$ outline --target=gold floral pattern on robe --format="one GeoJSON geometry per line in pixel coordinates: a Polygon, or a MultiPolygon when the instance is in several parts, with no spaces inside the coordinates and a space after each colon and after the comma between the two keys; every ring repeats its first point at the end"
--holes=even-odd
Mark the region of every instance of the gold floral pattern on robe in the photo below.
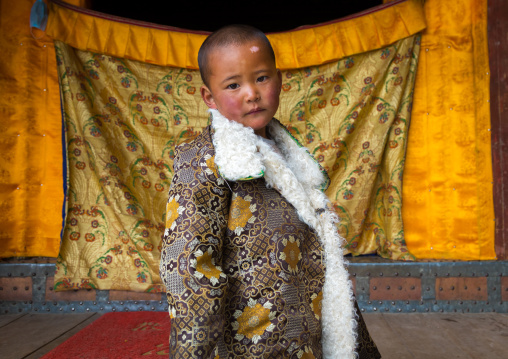
{"type": "Polygon", "coordinates": [[[207,251],[196,251],[195,256],[197,257],[194,261],[193,266],[195,270],[194,274],[198,279],[204,276],[209,280],[212,285],[219,284],[219,277],[226,277],[219,266],[215,263],[216,261],[215,256],[212,256],[213,252],[213,248],[209,247],[207,251]]]}
{"type": "Polygon", "coordinates": [[[251,205],[252,197],[246,196],[243,198],[238,196],[234,193],[231,203],[229,220],[228,224],[228,228],[238,234],[241,233],[244,227],[248,223],[253,223],[256,218],[253,213],[256,209],[256,205],[251,205]]]}
{"type": "Polygon", "coordinates": [[[179,195],[175,195],[174,197],[170,198],[166,207],[166,228],[174,229],[175,221],[178,217],[178,215],[182,212],[183,208],[182,208],[178,205],[179,195]]]}
{"type": "Polygon", "coordinates": [[[284,238],[282,241],[284,248],[279,257],[283,260],[287,262],[290,272],[295,273],[297,269],[298,264],[302,257],[299,246],[300,246],[299,240],[294,238],[293,236],[289,236],[289,238],[284,238]]]}
{"type": "Polygon", "coordinates": [[[238,310],[233,314],[237,321],[232,323],[232,327],[238,331],[234,339],[241,340],[245,337],[252,340],[255,345],[260,340],[265,331],[272,331],[276,327],[272,322],[275,318],[275,312],[271,311],[272,303],[267,302],[263,305],[251,299],[243,311],[238,310]]]}

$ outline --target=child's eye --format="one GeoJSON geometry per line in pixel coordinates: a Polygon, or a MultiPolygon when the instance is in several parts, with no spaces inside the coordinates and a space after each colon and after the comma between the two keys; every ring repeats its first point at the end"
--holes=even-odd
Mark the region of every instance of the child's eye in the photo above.
{"type": "Polygon", "coordinates": [[[262,76],[258,77],[257,81],[259,82],[263,82],[267,80],[268,78],[268,76],[262,76]]]}
{"type": "Polygon", "coordinates": [[[234,83],[229,85],[228,84],[227,88],[233,90],[238,88],[240,86],[236,83],[234,83]]]}

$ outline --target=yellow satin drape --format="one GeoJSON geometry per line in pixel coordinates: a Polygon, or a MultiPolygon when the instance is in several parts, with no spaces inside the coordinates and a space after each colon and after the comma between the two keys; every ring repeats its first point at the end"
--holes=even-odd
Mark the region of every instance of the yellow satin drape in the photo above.
{"type": "MultiPolygon", "coordinates": [[[[165,66],[170,66],[198,70],[197,53],[208,33],[183,31],[170,27],[132,21],[127,23],[118,18],[78,8],[54,1],[52,5],[47,31],[49,35],[78,49],[165,66]]],[[[418,32],[425,28],[425,21],[420,2],[416,0],[405,0],[386,5],[376,11],[367,11],[361,15],[317,26],[302,27],[291,31],[269,34],[268,37],[274,48],[278,69],[291,69],[318,65],[333,61],[347,56],[381,48],[418,32]]]]}
{"type": "Polygon", "coordinates": [[[492,181],[489,88],[490,75],[488,58],[487,27],[487,0],[470,0],[444,1],[430,0],[425,2],[425,10],[428,27],[422,34],[420,61],[416,79],[412,117],[403,183],[403,215],[406,239],[410,251],[418,258],[477,260],[495,259],[494,242],[494,221],[492,181]]]}
{"type": "MultiPolygon", "coordinates": [[[[0,47],[1,51],[0,72],[0,115],[0,258],[36,256],[56,257],[59,251],[62,226],[63,182],[60,97],[53,40],[35,27],[31,32],[29,19],[33,0],[22,0],[16,1],[0,0],[0,47]]],[[[66,0],[75,5],[83,5],[85,0],[66,0]]]]}
{"type": "Polygon", "coordinates": [[[2,0],[0,4],[0,46],[2,57],[0,64],[0,88],[2,92],[0,99],[0,153],[0,257],[39,256],[56,257],[59,251],[63,197],[62,152],[60,98],[53,41],[36,28],[31,35],[29,23],[30,11],[33,1],[29,0],[12,1],[2,0]]]}

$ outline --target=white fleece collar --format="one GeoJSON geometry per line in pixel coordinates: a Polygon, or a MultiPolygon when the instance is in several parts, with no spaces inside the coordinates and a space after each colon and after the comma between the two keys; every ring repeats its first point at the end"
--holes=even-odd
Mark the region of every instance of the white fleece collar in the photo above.
{"type": "MultiPolygon", "coordinates": [[[[248,180],[263,177],[266,171],[263,155],[259,150],[262,139],[254,133],[253,129],[228,119],[217,110],[211,108],[209,111],[212,115],[212,127],[214,131],[212,138],[215,149],[215,162],[221,175],[226,179],[232,181],[248,180]]],[[[268,125],[269,132],[277,146],[282,153],[287,165],[303,185],[324,190],[329,186],[329,179],[326,172],[304,147],[295,139],[279,121],[273,119],[268,125]]]]}

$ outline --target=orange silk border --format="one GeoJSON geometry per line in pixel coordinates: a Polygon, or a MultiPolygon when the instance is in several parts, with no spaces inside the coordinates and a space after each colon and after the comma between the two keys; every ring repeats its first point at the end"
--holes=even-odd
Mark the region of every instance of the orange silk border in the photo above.
{"type": "Polygon", "coordinates": [[[0,257],[48,256],[56,257],[59,250],[62,225],[63,186],[62,163],[62,125],[59,89],[53,40],[37,29],[30,32],[29,22],[32,0],[0,1],[0,45],[2,56],[0,63],[0,111],[1,115],[0,130],[0,257]]]}
{"type": "MultiPolygon", "coordinates": [[[[193,69],[198,69],[197,53],[208,32],[190,32],[169,27],[133,21],[126,22],[122,19],[75,7],[55,1],[51,5],[51,11],[48,23],[47,33],[55,39],[62,41],[78,49],[165,66],[193,69]]],[[[416,0],[406,0],[380,6],[376,11],[370,10],[352,17],[329,23],[310,27],[303,27],[287,32],[268,34],[276,55],[278,69],[300,68],[324,64],[351,55],[383,47],[423,30],[425,26],[425,19],[421,3],[416,0]]]]}
{"type": "Polygon", "coordinates": [[[474,260],[487,260],[496,258],[494,247],[494,209],[493,204],[489,88],[490,78],[487,30],[487,0],[458,0],[453,2],[431,0],[424,2],[428,27],[422,34],[420,59],[416,80],[412,115],[403,181],[403,216],[406,240],[409,249],[418,258],[474,260]]]}

